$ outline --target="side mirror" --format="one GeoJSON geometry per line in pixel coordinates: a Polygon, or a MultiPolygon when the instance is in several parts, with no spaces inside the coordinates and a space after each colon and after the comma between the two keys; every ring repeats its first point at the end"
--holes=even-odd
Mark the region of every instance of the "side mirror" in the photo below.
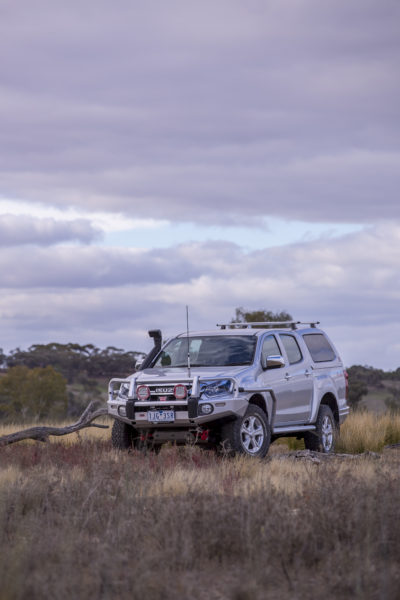
{"type": "Polygon", "coordinates": [[[263,365],[262,365],[264,369],[279,368],[284,367],[285,363],[284,358],[280,355],[270,355],[262,358],[264,359],[262,361],[263,365]]]}

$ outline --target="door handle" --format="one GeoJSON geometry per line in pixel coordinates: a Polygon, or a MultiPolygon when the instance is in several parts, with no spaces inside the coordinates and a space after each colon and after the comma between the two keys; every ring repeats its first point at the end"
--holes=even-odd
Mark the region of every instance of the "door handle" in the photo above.
{"type": "Polygon", "coordinates": [[[288,381],[292,376],[288,373],[285,374],[285,379],[288,381]]]}
{"type": "Polygon", "coordinates": [[[312,374],[311,373],[307,368],[304,373],[306,377],[308,377],[312,374]]]}

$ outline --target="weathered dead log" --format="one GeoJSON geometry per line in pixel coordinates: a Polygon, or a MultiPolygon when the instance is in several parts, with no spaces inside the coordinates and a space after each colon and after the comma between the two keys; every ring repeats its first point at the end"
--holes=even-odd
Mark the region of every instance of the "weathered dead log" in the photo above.
{"type": "Polygon", "coordinates": [[[82,414],[76,423],[63,427],[40,426],[34,427],[19,431],[0,437],[0,446],[8,445],[17,442],[28,439],[44,442],[48,441],[49,436],[61,436],[73,433],[85,428],[92,427],[102,428],[104,429],[110,427],[107,425],[94,424],[93,421],[99,417],[107,414],[107,408],[102,408],[95,410],[96,402],[91,402],[82,414]]]}
{"type": "Polygon", "coordinates": [[[364,458],[380,459],[381,458],[380,454],[371,451],[367,451],[357,454],[350,454],[338,453],[326,454],[314,451],[306,450],[301,450],[293,452],[285,453],[275,455],[274,458],[280,460],[286,459],[295,460],[301,460],[311,462],[315,464],[319,464],[324,461],[337,460],[350,460],[364,458]]]}

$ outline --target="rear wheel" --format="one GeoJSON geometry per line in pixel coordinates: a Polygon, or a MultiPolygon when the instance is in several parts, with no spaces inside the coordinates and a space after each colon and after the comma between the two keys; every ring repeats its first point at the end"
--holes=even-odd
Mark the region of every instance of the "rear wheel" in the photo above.
{"type": "Polygon", "coordinates": [[[271,432],[267,417],[264,411],[259,407],[255,405],[249,405],[244,416],[236,419],[224,425],[221,430],[221,440],[222,452],[226,452],[231,455],[238,453],[261,458],[267,454],[269,448],[271,437],[271,432]]]}
{"type": "Polygon", "coordinates": [[[306,449],[307,449],[324,453],[333,453],[335,449],[335,443],[338,432],[338,428],[335,421],[331,408],[326,405],[321,405],[318,414],[315,431],[306,432],[304,436],[304,441],[306,449]]]}

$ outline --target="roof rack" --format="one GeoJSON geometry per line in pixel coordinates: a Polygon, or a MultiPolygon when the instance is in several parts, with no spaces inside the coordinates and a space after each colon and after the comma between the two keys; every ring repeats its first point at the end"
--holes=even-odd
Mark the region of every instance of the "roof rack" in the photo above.
{"type": "Polygon", "coordinates": [[[280,321],[282,322],[274,321],[268,322],[236,322],[225,324],[217,324],[217,327],[220,327],[221,329],[232,328],[241,328],[264,327],[268,326],[270,327],[277,326],[282,327],[286,327],[290,328],[294,330],[297,329],[297,325],[308,325],[313,328],[314,328],[321,323],[318,321],[309,322],[291,321],[280,321]]]}

